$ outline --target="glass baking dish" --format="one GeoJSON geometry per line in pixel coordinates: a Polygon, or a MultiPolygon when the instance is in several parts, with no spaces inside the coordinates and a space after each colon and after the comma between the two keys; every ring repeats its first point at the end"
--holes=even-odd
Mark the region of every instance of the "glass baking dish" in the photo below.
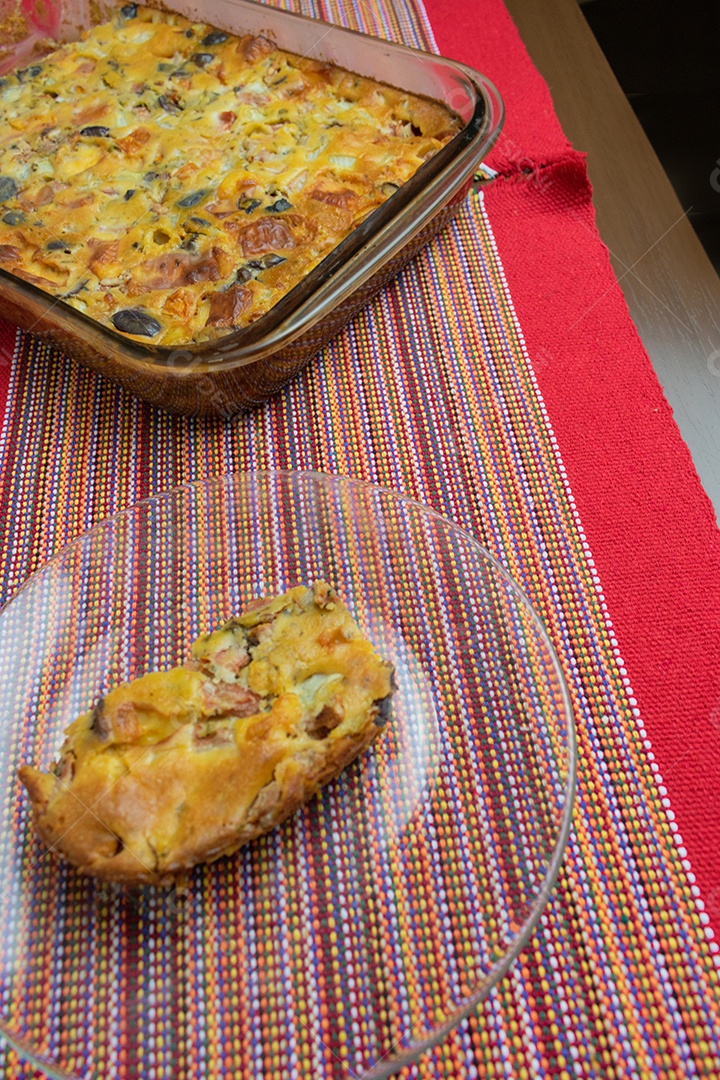
{"type": "MultiPolygon", "coordinates": [[[[479,165],[499,135],[503,120],[503,104],[495,87],[479,73],[459,63],[248,0],[173,0],[167,9],[235,34],[262,34],[289,51],[338,65],[356,73],[442,102],[464,121],[463,129],[266,314],[253,323],[214,341],[171,348],[137,343],[10,273],[0,269],[0,296],[4,316],[159,407],[191,415],[217,415],[228,418],[267,399],[293,377],[459,209],[479,165]]],[[[33,39],[76,40],[84,30],[109,19],[116,5],[78,0],[50,0],[42,8],[42,22],[0,55],[0,72],[22,64],[31,54],[33,39]]]]}

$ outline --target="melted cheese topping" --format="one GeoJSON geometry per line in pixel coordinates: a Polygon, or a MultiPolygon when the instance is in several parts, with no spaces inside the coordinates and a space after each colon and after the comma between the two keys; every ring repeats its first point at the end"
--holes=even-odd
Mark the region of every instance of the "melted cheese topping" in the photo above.
{"type": "Polygon", "coordinates": [[[0,81],[0,266],[136,340],[169,346],[210,340],[264,315],[362,221],[461,129],[459,121],[441,105],[377,83],[334,66],[284,52],[262,37],[239,38],[175,15],[126,4],[110,23],[95,28],[81,41],[63,46],[41,62],[0,81]]]}

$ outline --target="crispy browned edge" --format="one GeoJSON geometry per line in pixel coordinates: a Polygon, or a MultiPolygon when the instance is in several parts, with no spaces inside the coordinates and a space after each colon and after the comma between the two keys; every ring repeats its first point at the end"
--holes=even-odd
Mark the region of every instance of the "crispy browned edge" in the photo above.
{"type": "Polygon", "coordinates": [[[152,884],[166,886],[185,882],[189,871],[196,865],[230,855],[249,842],[269,832],[293,814],[327,783],[334,779],[374,741],[384,724],[375,722],[378,715],[382,716],[382,700],[371,705],[363,729],[354,735],[342,737],[332,741],[322,740],[317,751],[303,751],[295,760],[298,768],[284,788],[275,780],[270,781],[259,793],[249,809],[243,826],[230,828],[219,834],[204,848],[195,849],[192,858],[168,864],[160,873],[149,869],[128,849],[94,859],[91,871],[87,864],[79,866],[66,849],[86,852],[94,846],[90,837],[83,838],[81,834],[95,832],[93,821],[97,817],[90,808],[59,838],[52,822],[47,820],[47,800],[37,780],[37,774],[30,766],[22,766],[17,772],[31,799],[34,829],[48,849],[72,864],[79,872],[104,880],[127,884],[152,884]],[[89,828],[82,829],[82,821],[87,821],[89,828]],[[72,843],[74,833],[78,842],[72,843]]]}

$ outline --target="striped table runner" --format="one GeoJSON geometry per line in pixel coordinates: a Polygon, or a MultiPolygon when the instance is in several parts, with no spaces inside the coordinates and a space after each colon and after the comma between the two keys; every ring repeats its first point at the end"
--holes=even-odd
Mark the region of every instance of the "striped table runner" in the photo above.
{"type": "MultiPolygon", "coordinates": [[[[717,971],[694,880],[634,698],[557,443],[525,349],[481,194],[471,194],[460,215],[283,393],[251,415],[229,422],[180,418],[159,413],[22,333],[15,338],[6,420],[0,445],[2,587],[5,599],[62,544],[110,514],[147,495],[189,480],[257,468],[313,469],[372,481],[416,497],[468,529],[497,556],[527,592],[547,626],[568,677],[578,727],[579,789],[573,833],[557,886],[527,950],[481,1008],[440,1046],[403,1071],[402,1076],[467,1080],[479,1076],[678,1077],[720,1074],[717,971]]],[[[416,46],[433,48],[432,34],[423,12],[409,0],[364,0],[353,5],[321,0],[301,0],[302,12],[416,46]]],[[[3,1076],[15,1078],[38,1075],[9,1051],[3,1055],[3,1076]]],[[[281,1077],[301,1078],[287,1066],[281,1077]]]]}

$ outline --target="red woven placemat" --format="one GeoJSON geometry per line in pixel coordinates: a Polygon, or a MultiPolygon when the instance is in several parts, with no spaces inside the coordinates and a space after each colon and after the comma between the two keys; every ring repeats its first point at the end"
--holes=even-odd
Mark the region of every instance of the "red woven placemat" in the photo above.
{"type": "Polygon", "coordinates": [[[533,66],[506,9],[495,0],[480,0],[466,5],[461,23],[450,0],[428,0],[426,6],[440,53],[473,65],[497,83],[506,104],[508,122],[489,163],[500,172],[500,180],[487,192],[488,207],[517,314],[559,444],[616,629],[622,655],[710,919],[720,927],[720,535],[715,516],[643,346],[630,319],[605,248],[596,232],[590,188],[582,156],[570,147],[555,117],[548,88],[533,66]]]}

